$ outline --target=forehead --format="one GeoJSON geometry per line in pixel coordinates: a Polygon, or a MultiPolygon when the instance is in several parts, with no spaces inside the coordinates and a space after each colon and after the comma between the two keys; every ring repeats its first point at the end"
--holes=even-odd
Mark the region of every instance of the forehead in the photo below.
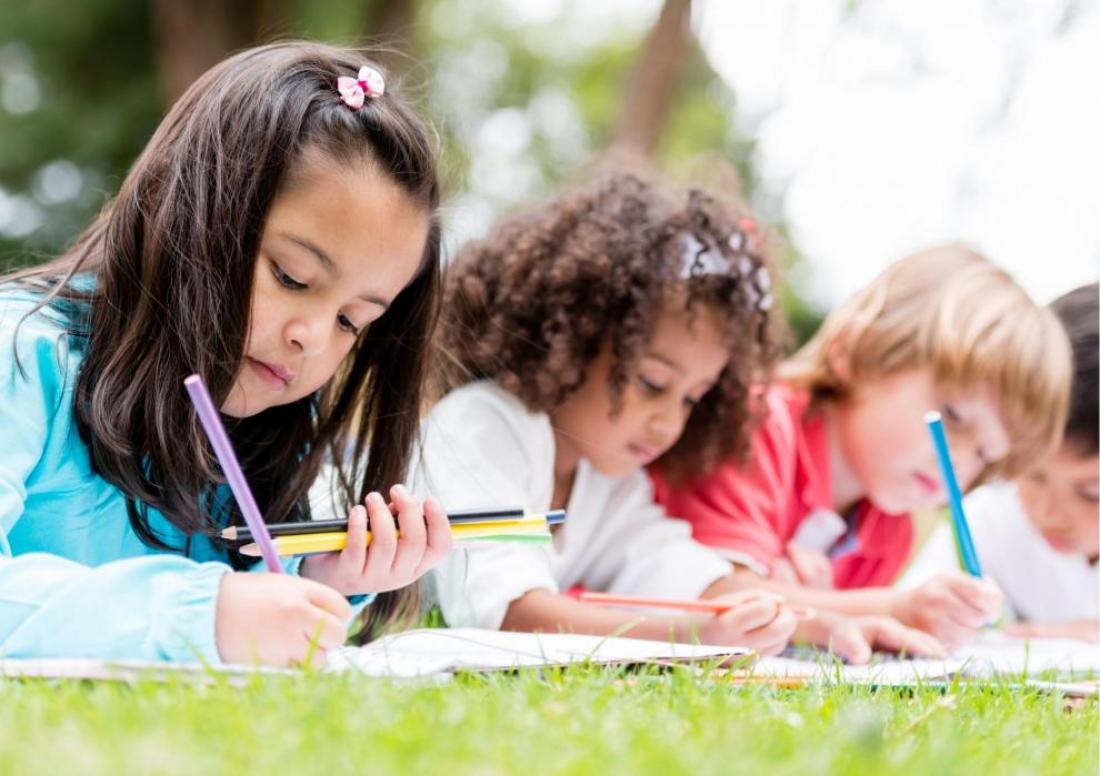
{"type": "Polygon", "coordinates": [[[1100,457],[1096,454],[1089,454],[1083,455],[1072,446],[1072,441],[1063,445],[1053,454],[1038,464],[1041,468],[1069,479],[1095,481],[1100,480],[1100,457]]]}
{"type": "Polygon", "coordinates": [[[395,183],[367,162],[342,165],[314,154],[306,154],[287,185],[274,199],[265,228],[265,239],[291,234],[318,244],[349,276],[368,269],[377,282],[387,285],[409,280],[419,266],[428,230],[428,215],[425,209],[395,183]]]}
{"type": "Polygon", "coordinates": [[[655,323],[647,351],[672,361],[684,371],[714,372],[722,370],[729,355],[721,317],[704,304],[690,310],[685,309],[682,303],[671,302],[664,305],[655,323]]]}

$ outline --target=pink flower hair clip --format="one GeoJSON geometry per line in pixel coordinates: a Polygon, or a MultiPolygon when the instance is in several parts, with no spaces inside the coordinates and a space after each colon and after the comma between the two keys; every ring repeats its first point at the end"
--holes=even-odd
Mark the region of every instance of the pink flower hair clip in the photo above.
{"type": "Polygon", "coordinates": [[[346,77],[338,77],[337,86],[342,101],[353,110],[359,110],[363,105],[366,98],[376,99],[382,96],[385,90],[385,84],[382,75],[376,70],[368,66],[362,66],[356,78],[346,77]]]}

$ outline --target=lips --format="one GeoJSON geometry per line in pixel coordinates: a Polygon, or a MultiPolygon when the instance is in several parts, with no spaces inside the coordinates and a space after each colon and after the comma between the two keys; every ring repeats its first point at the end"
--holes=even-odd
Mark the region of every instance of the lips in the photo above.
{"type": "Polygon", "coordinates": [[[924,493],[930,496],[937,495],[940,490],[940,485],[937,479],[921,472],[915,472],[913,476],[924,493]]]}
{"type": "Polygon", "coordinates": [[[662,451],[660,447],[652,445],[632,443],[627,446],[633,455],[641,460],[646,464],[656,459],[662,451]]]}
{"type": "Polygon", "coordinates": [[[294,380],[295,374],[288,369],[278,364],[263,361],[250,357],[245,357],[248,364],[262,381],[274,388],[284,388],[294,380]]]}
{"type": "Polygon", "coordinates": [[[1073,541],[1071,537],[1065,534],[1047,530],[1042,530],[1041,534],[1046,542],[1057,551],[1062,552],[1070,552],[1073,548],[1073,541]]]}

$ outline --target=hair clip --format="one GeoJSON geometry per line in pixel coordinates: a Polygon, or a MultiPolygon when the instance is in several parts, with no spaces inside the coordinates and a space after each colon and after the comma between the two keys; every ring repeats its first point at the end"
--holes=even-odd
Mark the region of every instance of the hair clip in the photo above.
{"type": "Polygon", "coordinates": [[[377,98],[383,96],[385,89],[385,84],[382,75],[376,70],[368,66],[362,66],[356,78],[344,77],[338,77],[337,86],[341,99],[346,105],[354,110],[359,110],[363,105],[366,98],[377,98]]]}

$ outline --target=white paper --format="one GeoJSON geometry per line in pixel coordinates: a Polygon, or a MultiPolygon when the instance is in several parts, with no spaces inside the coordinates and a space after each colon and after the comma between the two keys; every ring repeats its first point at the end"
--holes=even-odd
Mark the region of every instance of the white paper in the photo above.
{"type": "Polygon", "coordinates": [[[716,661],[750,656],[752,652],[746,648],[684,644],[645,640],[570,634],[540,634],[497,631],[469,628],[452,629],[422,629],[393,634],[358,649],[344,649],[329,657],[332,670],[358,670],[372,676],[418,676],[463,670],[488,671],[533,667],[561,666],[580,663],[616,664],[716,661]]]}

